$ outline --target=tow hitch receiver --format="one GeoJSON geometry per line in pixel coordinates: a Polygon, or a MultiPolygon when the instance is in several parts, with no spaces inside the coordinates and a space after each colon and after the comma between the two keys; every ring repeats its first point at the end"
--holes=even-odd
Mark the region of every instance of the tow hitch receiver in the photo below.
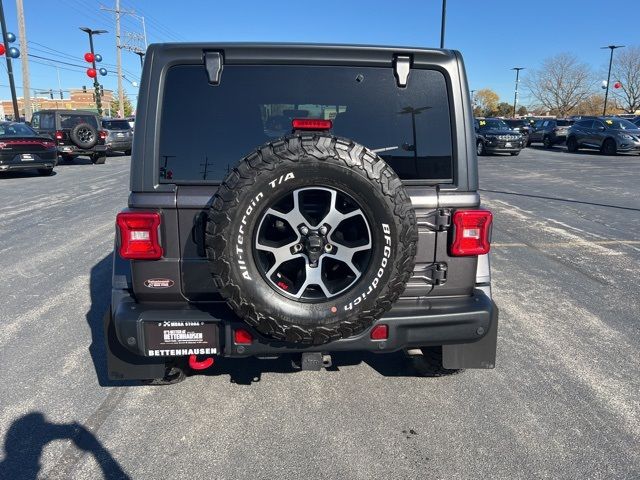
{"type": "Polygon", "coordinates": [[[332,363],[330,355],[323,354],[319,352],[306,352],[302,353],[301,360],[301,370],[318,371],[324,367],[326,368],[331,367],[332,363]]]}

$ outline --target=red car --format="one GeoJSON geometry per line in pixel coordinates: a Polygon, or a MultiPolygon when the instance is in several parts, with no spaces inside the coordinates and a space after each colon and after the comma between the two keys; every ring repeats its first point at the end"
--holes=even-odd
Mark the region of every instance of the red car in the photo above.
{"type": "Polygon", "coordinates": [[[55,142],[50,137],[43,137],[26,124],[10,122],[0,122],[0,173],[15,170],[36,170],[41,175],[51,175],[57,163],[57,150],[55,142]]]}

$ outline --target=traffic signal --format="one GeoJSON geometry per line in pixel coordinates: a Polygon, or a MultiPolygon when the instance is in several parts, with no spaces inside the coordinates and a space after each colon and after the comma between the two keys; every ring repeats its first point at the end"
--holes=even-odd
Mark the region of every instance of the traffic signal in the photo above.
{"type": "Polygon", "coordinates": [[[54,99],[53,93],[53,91],[51,88],[49,91],[50,95],[50,99],[54,100],[52,99],[54,99]]]}
{"type": "Polygon", "coordinates": [[[100,96],[104,96],[104,89],[102,85],[100,85],[100,96]]]}
{"type": "Polygon", "coordinates": [[[83,93],[87,93],[87,87],[84,85],[83,84],[82,89],[83,93]]]}
{"type": "Polygon", "coordinates": [[[61,101],[62,99],[63,101],[63,91],[60,89],[59,93],[61,101]]]}

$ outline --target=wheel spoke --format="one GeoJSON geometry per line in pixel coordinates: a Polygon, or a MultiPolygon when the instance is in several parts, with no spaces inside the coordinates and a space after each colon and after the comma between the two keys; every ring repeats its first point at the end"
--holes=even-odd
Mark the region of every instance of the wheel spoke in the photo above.
{"type": "Polygon", "coordinates": [[[287,261],[303,256],[301,253],[293,254],[290,249],[299,242],[299,235],[296,240],[286,245],[277,247],[266,245],[260,242],[257,238],[255,248],[258,250],[270,252],[274,255],[275,261],[271,268],[266,272],[266,276],[270,278],[273,273],[275,273],[280,266],[287,261]]]}
{"type": "Polygon", "coordinates": [[[295,295],[296,298],[300,298],[303,294],[307,287],[314,285],[320,287],[324,294],[328,298],[333,296],[324,283],[321,272],[322,272],[322,264],[323,258],[320,258],[319,262],[318,267],[313,268],[308,265],[309,264],[305,265],[305,280],[304,282],[295,295]]]}
{"type": "Polygon", "coordinates": [[[287,213],[283,213],[273,209],[274,208],[269,208],[266,213],[275,216],[284,220],[288,222],[292,229],[296,232],[298,231],[298,227],[302,224],[307,225],[308,223],[299,208],[299,191],[297,190],[293,192],[293,201],[294,205],[292,209],[287,213]]]}
{"type": "Polygon", "coordinates": [[[370,249],[372,245],[370,239],[367,244],[361,246],[353,247],[348,247],[338,244],[337,250],[335,254],[328,256],[328,258],[332,258],[336,260],[345,263],[356,275],[357,279],[361,274],[360,270],[353,264],[353,255],[358,252],[370,249]]]}

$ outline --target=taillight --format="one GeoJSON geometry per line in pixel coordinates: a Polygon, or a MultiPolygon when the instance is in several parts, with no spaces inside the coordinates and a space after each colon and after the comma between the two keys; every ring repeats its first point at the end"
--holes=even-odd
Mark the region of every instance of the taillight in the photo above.
{"type": "Polygon", "coordinates": [[[292,119],[292,126],[294,130],[330,130],[332,127],[332,120],[316,119],[292,119]]]}
{"type": "Polygon", "coordinates": [[[120,247],[119,252],[121,257],[125,259],[155,260],[161,258],[163,254],[163,250],[159,243],[158,228],[160,224],[160,214],[153,212],[122,212],[117,215],[117,223],[120,233],[120,247]]]}
{"type": "Polygon", "coordinates": [[[459,210],[454,213],[452,221],[454,228],[454,237],[451,247],[450,252],[452,256],[472,256],[485,254],[489,252],[490,248],[490,229],[492,221],[492,213],[487,210],[459,210]]]}
{"type": "Polygon", "coordinates": [[[59,130],[55,132],[55,136],[54,134],[56,140],[62,140],[64,137],[64,132],[59,130]]]}
{"type": "Polygon", "coordinates": [[[239,345],[248,345],[253,342],[253,338],[250,332],[244,329],[240,328],[235,330],[234,331],[234,344],[239,345]]]}
{"type": "Polygon", "coordinates": [[[106,131],[102,130],[99,133],[100,138],[104,140],[105,139],[107,138],[108,134],[106,131]]]}
{"type": "Polygon", "coordinates": [[[384,340],[388,339],[388,326],[385,324],[378,324],[371,330],[370,337],[373,340],[384,340]]]}

